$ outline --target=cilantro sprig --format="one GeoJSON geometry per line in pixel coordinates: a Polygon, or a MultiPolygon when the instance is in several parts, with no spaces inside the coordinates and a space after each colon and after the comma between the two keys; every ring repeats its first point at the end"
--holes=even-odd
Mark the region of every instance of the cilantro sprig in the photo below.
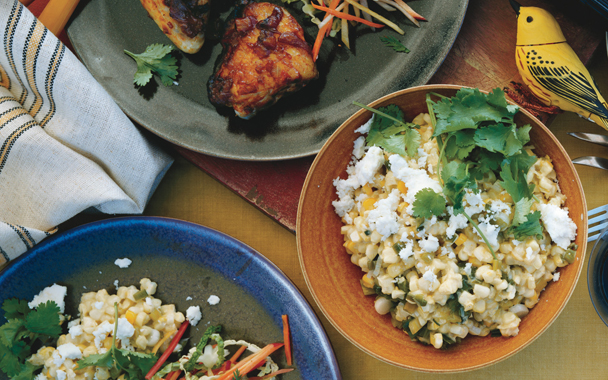
{"type": "Polygon", "coordinates": [[[114,305],[114,312],[115,322],[111,348],[106,353],[100,354],[93,354],[85,357],[78,361],[77,369],[82,369],[91,366],[95,366],[108,368],[112,378],[117,378],[123,374],[125,380],[131,380],[142,379],[154,365],[158,358],[153,354],[140,353],[123,349],[119,349],[115,346],[118,323],[118,306],[116,302],[114,305]]]}
{"type": "Polygon", "coordinates": [[[35,366],[26,360],[41,347],[55,341],[62,332],[60,324],[60,309],[54,301],[49,301],[40,304],[34,309],[30,309],[27,301],[14,298],[3,301],[2,307],[7,322],[0,327],[0,370],[12,379],[24,380],[34,378],[34,373],[42,366],[35,366]]]}
{"type": "Polygon", "coordinates": [[[409,49],[405,46],[396,38],[392,36],[381,36],[380,39],[386,46],[391,48],[396,52],[409,53],[411,49],[409,49]]]}
{"type": "Polygon", "coordinates": [[[169,53],[173,50],[173,46],[160,44],[153,44],[148,46],[144,52],[140,54],[133,53],[127,50],[123,51],[137,62],[137,70],[134,76],[134,83],[139,86],[146,86],[154,74],[159,76],[163,85],[168,86],[173,84],[178,74],[177,67],[177,59],[169,53]]]}
{"type": "Polygon", "coordinates": [[[378,110],[357,102],[352,103],[375,114],[365,143],[370,146],[376,145],[388,152],[412,157],[416,154],[421,141],[421,137],[418,130],[419,126],[413,123],[408,123],[404,121],[403,113],[398,106],[392,104],[386,107],[380,107],[378,110]]]}

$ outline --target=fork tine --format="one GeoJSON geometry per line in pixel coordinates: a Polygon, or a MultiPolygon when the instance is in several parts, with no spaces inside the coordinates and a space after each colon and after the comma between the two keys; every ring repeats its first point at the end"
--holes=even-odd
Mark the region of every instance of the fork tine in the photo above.
{"type": "Polygon", "coordinates": [[[608,204],[601,206],[588,211],[588,237],[587,241],[590,242],[597,240],[600,235],[600,232],[604,230],[608,225],[608,204]]]}
{"type": "Polygon", "coordinates": [[[588,217],[590,217],[590,218],[596,215],[597,214],[608,212],[608,204],[601,206],[588,211],[588,217]]]}

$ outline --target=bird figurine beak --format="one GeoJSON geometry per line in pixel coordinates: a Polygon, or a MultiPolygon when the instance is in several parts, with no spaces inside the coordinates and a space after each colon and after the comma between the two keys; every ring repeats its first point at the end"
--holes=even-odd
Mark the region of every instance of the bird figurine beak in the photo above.
{"type": "Polygon", "coordinates": [[[521,7],[519,3],[518,3],[514,0],[509,0],[510,3],[512,7],[515,11],[517,15],[518,17],[520,13],[520,7],[521,7]]]}

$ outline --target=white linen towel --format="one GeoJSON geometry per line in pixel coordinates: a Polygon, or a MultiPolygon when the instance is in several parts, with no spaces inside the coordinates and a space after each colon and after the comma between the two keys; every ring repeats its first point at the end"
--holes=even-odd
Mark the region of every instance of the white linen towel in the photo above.
{"type": "Polygon", "coordinates": [[[76,57],[25,8],[16,0],[1,0],[0,5],[0,146],[0,267],[56,231],[56,226],[84,210],[92,207],[104,213],[115,214],[141,214],[149,197],[172,162],[171,157],[148,141],[126,116],[76,57]]]}

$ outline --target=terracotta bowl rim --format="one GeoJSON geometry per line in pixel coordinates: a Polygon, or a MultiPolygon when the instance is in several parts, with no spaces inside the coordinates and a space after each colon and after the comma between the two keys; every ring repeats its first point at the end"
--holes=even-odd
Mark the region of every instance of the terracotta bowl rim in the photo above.
{"type": "MultiPolygon", "coordinates": [[[[549,328],[561,313],[570,299],[575,289],[581,274],[585,259],[586,251],[585,247],[579,246],[576,257],[581,260],[573,281],[563,302],[556,310],[552,318],[543,326],[538,329],[535,334],[514,350],[492,360],[468,367],[451,369],[441,369],[423,368],[387,359],[359,343],[344,330],[329,314],[325,305],[321,303],[315,290],[312,286],[303,260],[301,234],[302,208],[313,173],[316,169],[320,159],[327,148],[350,123],[362,114],[370,111],[359,109],[337,128],[335,132],[329,137],[315,158],[307,174],[298,203],[296,226],[296,237],[298,258],[305,282],[315,302],[325,317],[344,338],[367,354],[386,363],[402,368],[425,373],[451,373],[466,372],[489,366],[504,360],[516,354],[532,343],[544,332],[549,328]]],[[[536,117],[520,106],[519,110],[529,118],[548,135],[561,154],[566,157],[569,169],[573,175],[576,186],[580,195],[583,208],[581,226],[577,231],[577,237],[581,234],[587,237],[587,208],[585,196],[579,176],[568,154],[554,134],[536,117]]],[[[373,107],[390,99],[394,99],[404,94],[421,91],[429,92],[437,90],[455,90],[472,87],[467,86],[444,84],[435,84],[433,85],[423,85],[400,90],[386,95],[370,103],[369,107],[373,107]]],[[[510,104],[517,104],[507,99],[510,104]]],[[[488,91],[480,90],[481,92],[488,93],[488,91]]]]}

